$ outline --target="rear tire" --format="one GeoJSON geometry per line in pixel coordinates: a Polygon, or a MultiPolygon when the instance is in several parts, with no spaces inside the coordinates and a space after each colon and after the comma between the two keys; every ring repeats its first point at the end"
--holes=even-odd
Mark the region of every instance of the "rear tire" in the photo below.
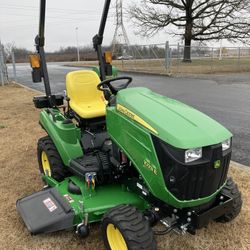
{"type": "Polygon", "coordinates": [[[51,177],[57,181],[61,181],[65,179],[66,176],[67,178],[68,173],[64,164],[53,142],[49,136],[45,136],[47,137],[40,138],[38,141],[37,146],[37,154],[40,172],[44,175],[50,176],[51,177]]]}
{"type": "Polygon", "coordinates": [[[233,206],[231,211],[216,219],[217,222],[226,223],[231,221],[235,218],[237,217],[241,210],[242,206],[241,192],[239,190],[237,185],[233,180],[231,177],[229,177],[226,184],[222,190],[221,194],[223,195],[223,194],[233,198],[233,206]]]}
{"type": "Polygon", "coordinates": [[[106,213],[103,218],[102,227],[102,232],[105,248],[109,250],[136,250],[140,249],[145,250],[156,250],[156,243],[153,232],[149,225],[148,221],[144,218],[143,214],[139,212],[136,208],[130,205],[120,205],[113,208],[106,213]]]}

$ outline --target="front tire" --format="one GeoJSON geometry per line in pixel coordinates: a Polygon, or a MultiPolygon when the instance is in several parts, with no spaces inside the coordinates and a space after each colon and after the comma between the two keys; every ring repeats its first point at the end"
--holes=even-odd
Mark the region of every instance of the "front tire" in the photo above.
{"type": "Polygon", "coordinates": [[[229,177],[226,184],[222,190],[221,194],[224,195],[228,196],[233,198],[233,206],[231,211],[216,219],[217,222],[226,223],[231,221],[235,218],[237,217],[241,210],[242,206],[241,192],[239,190],[237,185],[233,180],[231,177],[229,177]]]}
{"type": "Polygon", "coordinates": [[[37,146],[37,154],[40,172],[44,175],[51,177],[57,181],[61,181],[65,179],[66,176],[67,178],[67,172],[60,156],[53,142],[49,136],[45,136],[47,137],[40,138],[38,141],[37,146]]]}
{"type": "Polygon", "coordinates": [[[156,250],[156,241],[155,243],[153,232],[149,225],[148,221],[144,218],[143,214],[139,212],[136,208],[130,205],[120,205],[115,207],[106,213],[103,218],[102,227],[102,232],[105,248],[109,250],[136,250],[140,249],[145,250],[156,250]]]}

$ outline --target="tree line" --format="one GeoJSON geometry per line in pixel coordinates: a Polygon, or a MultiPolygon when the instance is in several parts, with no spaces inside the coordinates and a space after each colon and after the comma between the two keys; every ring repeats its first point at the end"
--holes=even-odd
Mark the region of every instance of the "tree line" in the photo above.
{"type": "MultiPolygon", "coordinates": [[[[48,62],[52,62],[75,61],[77,60],[77,48],[73,46],[69,46],[64,48],[62,47],[59,49],[55,51],[46,53],[46,58],[48,62]]],[[[15,60],[17,63],[28,62],[29,60],[29,54],[30,56],[34,52],[25,48],[18,47],[14,46],[11,44],[6,44],[4,47],[6,62],[6,63],[10,63],[12,60],[11,54],[13,50],[15,55],[15,60]]],[[[80,50],[81,60],[86,61],[98,60],[95,52],[91,46],[84,46],[86,47],[81,47],[80,50]]]]}

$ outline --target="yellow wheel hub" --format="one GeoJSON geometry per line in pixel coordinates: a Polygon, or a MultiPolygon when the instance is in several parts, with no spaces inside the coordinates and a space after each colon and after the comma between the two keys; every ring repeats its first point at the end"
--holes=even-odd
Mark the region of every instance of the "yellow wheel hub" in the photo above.
{"type": "Polygon", "coordinates": [[[51,169],[49,161],[46,153],[44,152],[46,151],[42,151],[41,158],[43,170],[45,175],[51,177],[51,169]]]}
{"type": "Polygon", "coordinates": [[[112,250],[128,250],[126,243],[121,233],[118,228],[117,228],[112,224],[108,224],[106,234],[107,232],[107,237],[109,245],[111,249],[112,250]]]}

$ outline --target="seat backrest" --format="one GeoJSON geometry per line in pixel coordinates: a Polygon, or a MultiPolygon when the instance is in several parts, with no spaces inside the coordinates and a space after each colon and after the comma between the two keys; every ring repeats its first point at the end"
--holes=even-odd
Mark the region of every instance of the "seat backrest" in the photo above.
{"type": "Polygon", "coordinates": [[[98,76],[94,71],[86,70],[82,70],[78,71],[74,71],[67,74],[66,79],[66,86],[67,96],[70,98],[70,102],[73,102],[77,104],[85,103],[89,103],[97,101],[104,100],[103,92],[98,90],[96,86],[100,83],[100,79],[98,76]]]}

